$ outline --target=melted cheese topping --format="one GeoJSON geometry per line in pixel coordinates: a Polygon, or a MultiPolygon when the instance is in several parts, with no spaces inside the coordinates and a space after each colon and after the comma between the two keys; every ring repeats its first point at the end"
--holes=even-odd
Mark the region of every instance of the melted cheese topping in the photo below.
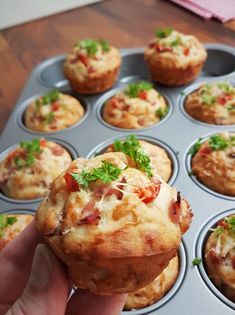
{"type": "Polygon", "coordinates": [[[216,82],[212,83],[203,85],[198,89],[187,97],[185,105],[185,108],[189,115],[201,121],[212,124],[219,124],[223,125],[230,124],[235,124],[235,89],[230,83],[226,82],[216,82]]]}
{"type": "Polygon", "coordinates": [[[167,105],[163,97],[154,89],[150,89],[149,91],[144,91],[145,95],[144,99],[137,97],[132,98],[127,95],[124,91],[118,93],[113,97],[106,102],[104,106],[103,113],[103,117],[106,122],[112,125],[120,128],[133,129],[139,129],[147,127],[152,125],[160,121],[160,117],[158,113],[159,109],[163,111],[167,109],[167,105]]]}
{"type": "Polygon", "coordinates": [[[77,122],[83,117],[84,113],[84,109],[78,100],[72,96],[60,93],[59,95],[59,99],[53,103],[50,103],[37,107],[35,102],[28,106],[25,113],[25,123],[26,127],[32,130],[44,132],[51,132],[65,129],[73,125],[77,122]]]}
{"type": "Polygon", "coordinates": [[[173,31],[170,35],[164,38],[160,38],[156,37],[152,40],[149,46],[145,52],[145,56],[146,60],[151,59],[155,62],[161,62],[166,67],[186,68],[190,65],[199,64],[205,61],[207,54],[205,49],[195,36],[190,35],[186,35],[176,31],[173,31]]]}

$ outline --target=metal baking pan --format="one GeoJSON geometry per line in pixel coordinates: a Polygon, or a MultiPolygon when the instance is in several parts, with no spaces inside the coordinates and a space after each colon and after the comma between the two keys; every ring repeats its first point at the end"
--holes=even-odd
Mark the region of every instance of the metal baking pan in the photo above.
{"type": "MultiPolygon", "coordinates": [[[[0,139],[0,146],[1,150],[0,161],[10,148],[20,141],[33,139],[37,137],[45,137],[59,142],[70,152],[73,158],[78,156],[89,157],[101,152],[115,139],[134,133],[140,138],[162,146],[168,153],[173,165],[173,172],[169,183],[174,185],[191,204],[194,214],[192,226],[183,238],[179,251],[180,263],[180,273],[174,286],[161,300],[152,305],[140,310],[124,312],[122,314],[150,314],[167,315],[171,314],[186,315],[211,314],[215,315],[228,314],[234,314],[235,304],[223,296],[214,286],[209,279],[202,264],[198,267],[192,267],[192,260],[197,256],[201,257],[205,240],[208,230],[222,217],[235,212],[235,198],[216,193],[206,188],[187,173],[190,171],[190,159],[187,153],[192,144],[200,137],[205,138],[209,135],[221,131],[235,131],[235,126],[216,126],[198,122],[187,115],[184,109],[185,95],[192,92],[202,82],[227,80],[235,85],[235,49],[229,46],[216,44],[206,44],[208,58],[200,75],[193,83],[183,87],[170,88],[155,83],[155,88],[164,96],[170,107],[168,115],[159,123],[147,128],[139,130],[127,130],[113,127],[104,122],[102,118],[102,107],[105,101],[117,91],[124,88],[126,84],[140,80],[150,80],[150,76],[143,57],[144,48],[128,49],[121,49],[123,60],[118,80],[113,88],[105,93],[88,96],[82,96],[72,91],[61,69],[65,59],[65,54],[53,57],[39,64],[33,71],[8,121],[0,139]],[[30,131],[23,125],[23,117],[24,111],[28,104],[39,95],[47,92],[53,88],[57,88],[62,92],[70,93],[80,100],[86,111],[84,118],[77,124],[65,130],[48,134],[30,131]]],[[[40,199],[29,201],[19,201],[8,198],[0,193],[0,212],[17,211],[31,211],[37,209],[40,199]]]]}

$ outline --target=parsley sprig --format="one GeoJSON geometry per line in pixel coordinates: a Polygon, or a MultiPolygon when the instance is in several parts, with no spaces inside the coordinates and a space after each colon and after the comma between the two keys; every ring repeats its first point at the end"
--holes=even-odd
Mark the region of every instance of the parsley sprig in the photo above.
{"type": "Polygon", "coordinates": [[[215,234],[217,237],[221,235],[225,230],[229,230],[229,232],[234,233],[235,233],[235,216],[231,216],[229,217],[225,217],[223,220],[226,226],[227,223],[227,227],[226,228],[223,226],[219,224],[215,229],[212,229],[212,230],[215,234]]]}
{"type": "MultiPolygon", "coordinates": [[[[17,220],[17,218],[15,217],[8,217],[8,216],[4,214],[0,214],[0,231],[2,230],[9,225],[13,225],[17,220]]],[[[1,237],[1,233],[0,235],[1,237]]]]}
{"type": "Polygon", "coordinates": [[[149,155],[145,153],[140,144],[135,134],[128,136],[125,141],[117,140],[115,140],[113,145],[114,151],[118,152],[120,151],[128,155],[129,156],[136,162],[137,168],[143,171],[147,174],[148,178],[152,176],[152,169],[151,167],[149,155]]]}
{"type": "Polygon", "coordinates": [[[235,93],[235,88],[228,82],[219,82],[217,85],[219,89],[220,89],[224,92],[229,94],[231,93],[235,93]]]}
{"type": "Polygon", "coordinates": [[[192,155],[193,156],[198,152],[201,147],[202,144],[201,141],[203,139],[199,138],[191,148],[189,149],[188,154],[192,155]]]}
{"type": "Polygon", "coordinates": [[[195,257],[192,262],[193,266],[197,266],[201,264],[202,263],[202,259],[198,257],[195,257]]]}
{"type": "Polygon", "coordinates": [[[156,110],[156,114],[160,119],[161,120],[168,114],[169,110],[169,108],[167,107],[163,107],[165,108],[160,107],[160,108],[156,110]]]}
{"type": "Polygon", "coordinates": [[[111,163],[107,161],[104,160],[101,167],[92,169],[91,171],[84,170],[80,173],[71,173],[72,178],[80,185],[84,186],[86,188],[88,187],[90,183],[99,180],[106,184],[110,183],[118,178],[118,177],[121,173],[123,171],[111,163]]]}
{"type": "Polygon", "coordinates": [[[75,46],[77,46],[81,48],[81,49],[85,49],[86,51],[89,56],[93,56],[97,53],[99,44],[101,47],[102,51],[107,52],[111,49],[110,48],[109,44],[106,40],[102,39],[96,40],[88,39],[84,39],[75,44],[75,46]]]}
{"type": "Polygon", "coordinates": [[[35,140],[24,142],[20,142],[20,148],[24,150],[26,154],[27,155],[23,158],[20,156],[16,156],[14,159],[15,164],[18,169],[20,169],[23,167],[27,166],[31,166],[35,161],[35,156],[39,153],[41,152],[40,140],[38,139],[33,139],[35,140]]]}
{"type": "Polygon", "coordinates": [[[61,93],[57,90],[53,90],[48,93],[42,96],[37,99],[36,98],[35,104],[37,109],[38,109],[42,106],[50,104],[55,102],[59,100],[60,94],[61,93]]]}
{"type": "Polygon", "coordinates": [[[134,98],[138,97],[139,93],[142,91],[148,91],[153,88],[153,84],[148,82],[142,81],[141,82],[135,83],[130,83],[125,90],[125,94],[132,98],[134,98]]]}
{"type": "Polygon", "coordinates": [[[173,28],[169,27],[165,28],[160,28],[156,29],[155,34],[157,37],[161,38],[165,38],[169,36],[173,31],[173,28]]]}

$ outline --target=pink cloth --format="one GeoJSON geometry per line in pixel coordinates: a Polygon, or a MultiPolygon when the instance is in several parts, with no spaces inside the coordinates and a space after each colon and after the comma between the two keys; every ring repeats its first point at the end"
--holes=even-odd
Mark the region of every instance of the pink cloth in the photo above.
{"type": "Polygon", "coordinates": [[[182,6],[187,9],[204,18],[208,20],[214,17],[218,19],[223,22],[223,23],[235,18],[235,0],[170,0],[173,2],[182,6]]]}

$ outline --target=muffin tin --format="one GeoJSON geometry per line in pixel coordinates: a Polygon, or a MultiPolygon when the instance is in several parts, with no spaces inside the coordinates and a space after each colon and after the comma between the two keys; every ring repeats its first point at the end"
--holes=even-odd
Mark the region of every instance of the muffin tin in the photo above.
{"type": "MultiPolygon", "coordinates": [[[[202,257],[205,238],[208,230],[213,225],[221,218],[231,213],[235,213],[235,198],[222,195],[209,190],[188,174],[190,170],[190,159],[187,153],[189,149],[199,137],[205,138],[210,134],[225,131],[235,131],[235,126],[215,126],[199,122],[189,116],[184,110],[184,101],[187,94],[192,92],[202,82],[227,80],[235,85],[235,49],[229,46],[214,44],[206,44],[208,58],[198,79],[191,84],[183,87],[170,88],[155,83],[155,88],[164,96],[170,108],[168,115],[159,123],[147,128],[139,130],[132,130],[116,128],[104,122],[102,118],[102,104],[117,91],[125,87],[128,83],[140,80],[150,80],[149,73],[143,57],[144,48],[128,49],[121,49],[123,61],[117,83],[112,89],[104,93],[90,96],[82,96],[70,90],[67,80],[63,74],[62,66],[66,55],[55,56],[39,64],[33,71],[2,134],[0,141],[1,152],[0,161],[16,143],[40,137],[56,141],[68,150],[73,158],[79,156],[90,157],[100,153],[115,139],[124,137],[132,133],[136,134],[138,138],[160,145],[165,149],[172,161],[173,171],[169,183],[174,185],[191,204],[194,214],[193,222],[190,229],[185,235],[179,250],[180,264],[180,273],[174,286],[161,300],[143,309],[123,312],[123,314],[133,315],[142,314],[157,314],[161,315],[176,314],[185,315],[212,314],[217,315],[234,313],[235,304],[224,297],[213,285],[206,274],[203,264],[198,267],[192,267],[192,261],[196,256],[202,257]],[[26,106],[39,95],[47,92],[53,88],[57,88],[78,98],[85,109],[85,116],[79,123],[65,130],[48,133],[33,132],[24,127],[23,116],[26,106]]],[[[38,207],[40,200],[18,201],[0,194],[0,212],[11,212],[15,209],[22,211],[30,212],[38,207]]]]}

